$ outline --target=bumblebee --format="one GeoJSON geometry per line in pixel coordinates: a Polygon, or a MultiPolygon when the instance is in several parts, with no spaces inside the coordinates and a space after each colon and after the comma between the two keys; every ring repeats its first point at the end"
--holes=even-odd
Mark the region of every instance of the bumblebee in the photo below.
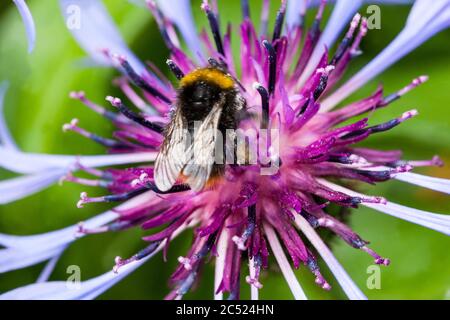
{"type": "Polygon", "coordinates": [[[156,160],[154,178],[157,188],[162,191],[168,191],[179,180],[188,184],[192,190],[199,191],[209,185],[216,178],[222,175],[225,167],[224,163],[215,163],[215,155],[218,149],[226,155],[228,144],[224,141],[229,129],[236,130],[239,123],[239,114],[246,109],[246,100],[242,97],[237,81],[223,69],[212,67],[197,69],[181,78],[176,101],[171,112],[170,121],[164,131],[164,140],[156,160]],[[218,137],[220,132],[223,137],[218,137]]]}

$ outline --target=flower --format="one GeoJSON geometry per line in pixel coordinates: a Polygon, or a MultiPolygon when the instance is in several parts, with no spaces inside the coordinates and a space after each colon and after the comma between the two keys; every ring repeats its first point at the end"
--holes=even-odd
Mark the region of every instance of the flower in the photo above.
{"type": "MultiPolygon", "coordinates": [[[[215,298],[239,298],[241,269],[247,257],[249,267],[245,280],[251,287],[252,298],[256,298],[263,284],[260,278],[261,270],[268,267],[270,254],[274,256],[295,298],[305,299],[306,295],[291,268],[307,267],[314,275],[317,284],[326,290],[331,288],[318,267],[318,256],[322,257],[350,299],[365,299],[364,294],[353,282],[317,232],[327,228],[351,246],[372,255],[376,264],[388,265],[390,261],[376,253],[364,240],[342,221],[330,214],[328,208],[333,204],[343,208],[364,206],[450,235],[450,216],[405,207],[382,198],[360,194],[345,182],[349,180],[371,184],[397,179],[445,193],[450,191],[450,181],[411,173],[414,167],[443,165],[438,157],[422,161],[402,161],[400,151],[384,151],[358,147],[357,143],[375,134],[390,130],[417,115],[417,110],[410,110],[387,122],[373,125],[362,115],[384,108],[428,79],[422,75],[395,93],[385,94],[381,86],[369,97],[334,110],[342,100],[434,34],[449,26],[450,1],[416,1],[404,30],[384,51],[339,89],[334,90],[352,59],[359,54],[359,45],[367,31],[367,21],[356,12],[363,1],[338,1],[325,30],[321,33],[320,27],[326,1],[312,1],[317,5],[315,21],[308,30],[303,22],[307,1],[281,1],[272,34],[267,31],[269,1],[263,1],[261,32],[256,31],[250,17],[248,1],[243,1],[243,20],[239,26],[240,46],[240,75],[231,48],[232,27],[222,36],[216,2],[203,1],[202,8],[206,15],[212,37],[206,32],[199,34],[204,51],[195,37],[188,1],[178,1],[176,6],[170,1],[147,2],[171,54],[167,65],[179,80],[200,66],[224,67],[238,84],[250,115],[241,120],[241,127],[254,129],[260,137],[267,128],[277,135],[261,140],[268,146],[265,158],[258,153],[258,161],[251,165],[227,166],[225,174],[215,181],[214,187],[195,192],[180,182],[164,193],[155,186],[153,165],[163,140],[162,126],[167,124],[177,93],[173,85],[154,66],[149,71],[127,48],[99,1],[71,1],[90,17],[87,27],[72,31],[79,42],[97,62],[116,66],[124,75],[116,82],[124,94],[137,110],[126,106],[122,98],[107,96],[107,100],[117,112],[89,100],[84,92],[74,92],[69,95],[113,123],[116,128],[112,138],[101,137],[82,128],[76,119],[63,126],[64,131],[72,131],[105,146],[111,155],[82,157],[25,154],[17,148],[4,123],[0,121],[0,165],[25,176],[0,183],[0,202],[6,203],[40,190],[58,180],[106,188],[108,195],[94,198],[82,192],[78,207],[97,202],[124,202],[116,208],[75,226],[44,234],[26,237],[0,235],[0,244],[6,248],[0,251],[0,271],[5,272],[50,259],[37,283],[5,293],[1,298],[36,299],[92,299],[104,292],[160,251],[166,251],[171,240],[186,229],[193,228],[193,243],[170,279],[172,287],[166,298],[179,299],[187,293],[198,277],[198,272],[211,256],[215,258],[215,298]],[[123,230],[141,226],[144,230],[159,229],[142,239],[147,243],[140,252],[126,259],[117,257],[112,271],[83,282],[80,290],[72,290],[63,282],[45,282],[63,250],[79,237],[95,233],[123,230]],[[351,19],[344,37],[333,53],[328,50],[351,19]],[[177,29],[191,52],[183,51],[177,29]],[[75,174],[81,171],[91,175],[92,179],[80,178],[75,174]],[[261,175],[263,169],[276,168],[271,174],[261,175]],[[128,164],[127,170],[111,167],[118,164],[128,164]]],[[[63,8],[70,2],[60,0],[63,8]]]]}

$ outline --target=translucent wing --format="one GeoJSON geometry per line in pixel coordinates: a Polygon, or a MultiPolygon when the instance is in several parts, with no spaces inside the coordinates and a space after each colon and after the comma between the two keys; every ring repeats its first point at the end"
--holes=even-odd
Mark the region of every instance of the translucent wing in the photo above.
{"type": "Polygon", "coordinates": [[[223,105],[223,99],[215,104],[210,112],[199,127],[194,134],[193,144],[191,145],[189,153],[192,157],[188,162],[183,170],[183,175],[187,177],[187,182],[193,191],[198,191],[202,190],[209,178],[214,164],[214,158],[217,138],[219,121],[222,113],[223,105]]]}
{"type": "Polygon", "coordinates": [[[169,191],[178,178],[181,171],[187,162],[191,157],[189,153],[190,136],[188,130],[187,121],[183,116],[179,106],[173,116],[171,121],[166,129],[164,141],[156,160],[155,166],[154,177],[155,183],[158,189],[162,191],[169,191]]]}

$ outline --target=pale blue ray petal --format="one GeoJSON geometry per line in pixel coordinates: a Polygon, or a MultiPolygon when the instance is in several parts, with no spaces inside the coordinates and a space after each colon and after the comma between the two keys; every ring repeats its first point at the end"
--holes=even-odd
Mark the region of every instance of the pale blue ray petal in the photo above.
{"type": "MultiPolygon", "coordinates": [[[[57,281],[33,284],[16,289],[0,295],[0,300],[87,300],[94,299],[122,280],[159,252],[166,245],[164,240],[152,254],[140,260],[132,262],[120,268],[117,273],[110,271],[104,274],[86,281],[81,282],[78,287],[63,281],[57,281]]],[[[179,228],[174,234],[173,239],[178,235],[188,227],[186,225],[179,228]]]]}
{"type": "Polygon", "coordinates": [[[329,111],[344,99],[378,75],[400,59],[423,43],[435,34],[450,26],[450,0],[439,0],[431,2],[424,0],[417,0],[412,9],[406,25],[402,32],[375,58],[340,88],[329,97],[323,101],[321,108],[321,112],[329,111]]]}
{"type": "MultiPolygon", "coordinates": [[[[0,232],[0,245],[8,248],[12,248],[22,252],[33,252],[39,248],[51,248],[60,247],[67,244],[80,237],[84,234],[77,235],[77,231],[79,227],[77,224],[65,228],[41,234],[25,236],[21,236],[2,234],[0,232]]],[[[118,214],[112,211],[107,211],[83,222],[83,228],[90,229],[97,228],[110,222],[117,218],[118,214]]],[[[135,201],[139,198],[142,202],[142,197],[138,196],[135,201]]],[[[128,203],[126,204],[131,204],[131,199],[128,203]]]]}
{"type": "MultiPolygon", "coordinates": [[[[0,273],[3,273],[33,265],[51,259],[60,255],[70,243],[84,235],[77,235],[78,225],[74,225],[63,229],[38,235],[28,236],[15,236],[0,234],[0,245],[7,247],[4,249],[0,249],[0,273]]],[[[94,228],[99,227],[117,218],[119,214],[108,211],[85,222],[86,228],[94,228]]],[[[43,277],[47,276],[50,270],[46,270],[43,277]]]]}
{"type": "Polygon", "coordinates": [[[295,214],[295,222],[298,227],[316,249],[323,259],[333,274],[343,290],[346,294],[350,300],[367,300],[367,298],[364,294],[354,282],[339,262],[331,251],[323,241],[308,221],[306,221],[301,215],[295,214]]]}
{"type": "Polygon", "coordinates": [[[5,96],[9,86],[9,82],[5,81],[0,84],[0,145],[5,146],[3,147],[15,150],[18,150],[17,146],[12,137],[10,133],[7,125],[5,120],[4,111],[4,104],[5,96]]]}
{"type": "Polygon", "coordinates": [[[88,300],[93,299],[104,292],[130,274],[148,260],[159,251],[161,250],[162,246],[160,246],[153,254],[139,261],[133,262],[121,268],[117,274],[112,271],[110,271],[102,275],[80,283],[79,286],[63,281],[56,281],[33,284],[15,289],[4,294],[0,295],[0,300],[88,300]]]}
{"type": "MultiPolygon", "coordinates": [[[[59,255],[66,247],[79,238],[86,235],[79,233],[79,225],[77,224],[62,229],[37,235],[25,236],[20,236],[0,234],[0,245],[6,248],[0,250],[0,273],[10,271],[39,263],[53,258],[59,255]]],[[[124,210],[142,205],[148,202],[154,196],[153,192],[149,191],[134,198],[120,205],[114,209],[103,213],[87,220],[83,222],[83,228],[88,229],[95,229],[105,225],[117,219],[119,215],[115,210],[124,210]]]]}
{"type": "MultiPolygon", "coordinates": [[[[300,14],[305,6],[307,2],[309,7],[317,6],[320,2],[320,0],[288,0],[288,4],[286,16],[286,24],[289,28],[299,24],[301,20],[300,19],[300,14]]],[[[410,4],[414,2],[414,0],[365,0],[364,2],[367,4],[390,4],[395,5],[406,4],[410,4]]],[[[343,0],[351,7],[353,1],[343,0]]],[[[332,4],[337,0],[328,0],[327,3],[332,4]]],[[[359,0],[355,1],[359,3],[359,0]]]]}
{"type": "Polygon", "coordinates": [[[68,246],[63,246],[58,253],[49,260],[41,272],[36,282],[36,283],[40,283],[47,282],[60,258],[68,246]]]}
{"type": "Polygon", "coordinates": [[[12,248],[0,249],[0,273],[3,273],[33,265],[40,263],[49,259],[56,255],[58,255],[65,246],[48,248],[45,250],[39,250],[39,249],[32,253],[28,251],[21,251],[17,249],[12,248]]]}
{"type": "Polygon", "coordinates": [[[442,233],[450,237],[450,215],[441,214],[433,213],[408,207],[397,204],[395,203],[389,202],[386,204],[381,204],[363,203],[363,205],[398,218],[411,222],[442,233]]]}
{"type": "Polygon", "coordinates": [[[59,169],[54,169],[35,174],[14,178],[6,180],[0,181],[0,204],[6,204],[23,198],[38,192],[44,189],[53,184],[65,174],[67,170],[59,169]]]}
{"type": "Polygon", "coordinates": [[[398,174],[394,177],[397,180],[403,181],[412,184],[420,186],[437,191],[445,193],[450,194],[450,180],[448,179],[439,178],[422,175],[410,172],[398,174]]]}
{"type": "Polygon", "coordinates": [[[78,163],[88,167],[97,167],[146,162],[150,162],[155,160],[156,154],[155,152],[149,152],[125,154],[101,155],[84,156],[62,155],[40,154],[19,152],[0,146],[0,167],[18,173],[27,174],[40,172],[53,169],[72,169],[73,166],[78,163]]]}
{"type": "MultiPolygon", "coordinates": [[[[400,205],[392,202],[388,202],[384,204],[368,203],[363,202],[361,205],[365,206],[398,218],[408,221],[445,234],[450,236],[450,215],[433,213],[400,205]]],[[[318,179],[320,183],[333,189],[333,190],[342,192],[351,196],[362,197],[365,196],[361,194],[349,189],[322,179],[318,179]]]]}
{"type": "Polygon", "coordinates": [[[28,42],[28,52],[30,53],[34,50],[36,39],[36,29],[34,21],[31,13],[25,1],[23,0],[13,0],[13,1],[16,5],[22,18],[25,28],[27,36],[28,42]]]}
{"type": "Polygon", "coordinates": [[[325,28],[312,54],[307,66],[298,83],[303,84],[310,76],[315,69],[326,48],[331,48],[331,47],[337,39],[343,30],[343,29],[348,27],[350,21],[363,3],[363,0],[354,0],[350,1],[346,0],[338,0],[334,8],[331,16],[327,23],[325,28]]]}
{"type": "Polygon", "coordinates": [[[166,17],[170,20],[177,26],[185,41],[188,47],[193,54],[194,57],[197,58],[199,54],[202,55],[202,50],[200,45],[200,41],[192,14],[192,8],[190,0],[156,0],[156,2],[166,17]]]}
{"type": "Polygon", "coordinates": [[[308,0],[288,0],[286,12],[286,26],[290,29],[294,27],[299,25],[302,21],[301,22],[302,16],[301,18],[302,13],[306,11],[307,4],[308,0]]]}
{"type": "Polygon", "coordinates": [[[139,74],[143,74],[146,70],[144,65],[130,50],[122,38],[106,8],[100,0],[60,0],[61,10],[67,26],[83,49],[97,62],[104,65],[111,65],[110,59],[106,58],[102,50],[107,49],[113,54],[124,55],[133,67],[139,74]]]}

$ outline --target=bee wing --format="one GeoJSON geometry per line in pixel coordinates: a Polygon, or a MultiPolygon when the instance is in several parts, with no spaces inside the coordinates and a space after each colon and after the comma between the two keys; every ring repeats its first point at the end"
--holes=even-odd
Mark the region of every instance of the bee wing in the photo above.
{"type": "Polygon", "coordinates": [[[179,106],[174,114],[174,115],[166,130],[164,141],[160,151],[156,159],[154,175],[155,183],[158,189],[164,192],[170,190],[175,183],[182,169],[190,158],[187,147],[189,142],[188,140],[189,136],[187,122],[182,115],[179,106]]]}
{"type": "Polygon", "coordinates": [[[183,170],[183,175],[187,176],[187,182],[193,191],[198,191],[202,190],[209,178],[214,164],[214,155],[220,117],[222,113],[223,101],[220,101],[214,105],[212,109],[195,133],[193,143],[190,148],[190,152],[191,158],[188,162],[183,170]]]}

